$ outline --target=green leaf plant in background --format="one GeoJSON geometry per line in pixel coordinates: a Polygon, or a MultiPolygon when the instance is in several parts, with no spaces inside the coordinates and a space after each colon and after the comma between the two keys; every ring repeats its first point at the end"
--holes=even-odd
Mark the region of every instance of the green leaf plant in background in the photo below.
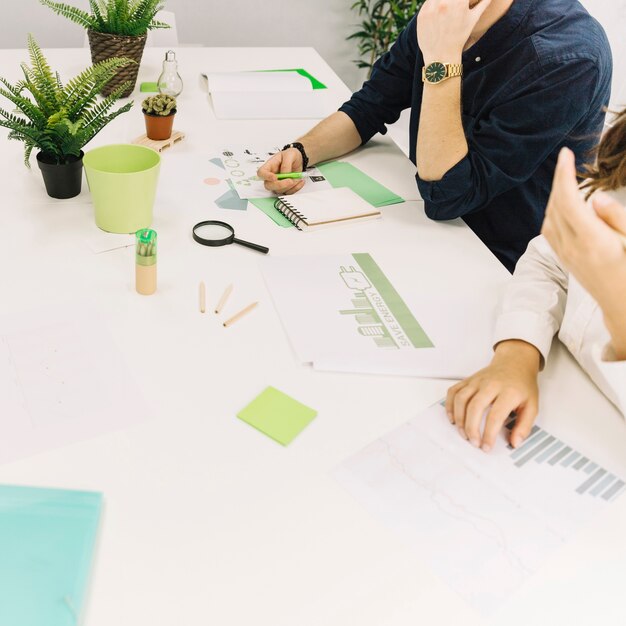
{"type": "Polygon", "coordinates": [[[71,5],[50,0],[40,0],[41,4],[48,7],[58,14],[82,26],[86,29],[101,33],[125,36],[138,36],[145,35],[148,30],[166,28],[170,28],[169,25],[155,20],[156,13],[164,7],[162,0],[89,0],[90,12],[85,11],[71,5]]]}
{"type": "Polygon", "coordinates": [[[351,7],[362,19],[358,31],[347,37],[358,41],[358,49],[361,59],[354,61],[359,68],[368,68],[368,78],[377,59],[388,50],[424,3],[424,0],[357,0],[351,7]]]}
{"type": "Polygon", "coordinates": [[[110,111],[120,94],[128,85],[121,85],[107,98],[100,100],[97,94],[116,73],[121,68],[133,62],[129,59],[115,58],[91,66],[64,85],[58,73],[53,72],[34,38],[29,34],[28,47],[31,64],[22,63],[21,67],[24,78],[14,84],[0,77],[0,95],[10,101],[18,112],[11,112],[0,107],[0,125],[10,130],[7,138],[24,142],[25,148],[25,164],[30,167],[29,159],[34,148],[38,149],[49,162],[62,164],[80,157],[81,149],[110,122],[119,115],[130,110],[133,103],[129,102],[115,111],[110,111]]]}

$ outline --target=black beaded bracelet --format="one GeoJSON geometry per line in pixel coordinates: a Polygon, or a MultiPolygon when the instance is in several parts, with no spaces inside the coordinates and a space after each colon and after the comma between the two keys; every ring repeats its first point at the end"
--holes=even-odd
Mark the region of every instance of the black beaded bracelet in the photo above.
{"type": "Polygon", "coordinates": [[[293,142],[283,147],[283,150],[288,150],[286,149],[294,148],[298,150],[301,154],[303,162],[303,172],[307,169],[309,163],[309,159],[302,143],[297,142],[293,142]]]}

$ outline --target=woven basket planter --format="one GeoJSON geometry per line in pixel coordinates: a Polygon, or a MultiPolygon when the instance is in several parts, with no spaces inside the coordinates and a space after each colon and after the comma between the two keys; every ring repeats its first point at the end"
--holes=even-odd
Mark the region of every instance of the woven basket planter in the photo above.
{"type": "Polygon", "coordinates": [[[136,62],[120,69],[100,93],[106,97],[125,81],[131,81],[129,88],[122,93],[121,97],[128,97],[134,89],[146,41],[147,35],[137,36],[124,36],[97,32],[92,30],[88,30],[88,36],[90,45],[92,62],[95,63],[112,58],[129,58],[136,62]]]}

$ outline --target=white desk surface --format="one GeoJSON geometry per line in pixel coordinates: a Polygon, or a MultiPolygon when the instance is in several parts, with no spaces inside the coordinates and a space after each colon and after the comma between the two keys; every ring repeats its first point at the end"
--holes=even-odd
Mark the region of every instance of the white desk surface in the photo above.
{"type": "MultiPolygon", "coordinates": [[[[213,116],[198,78],[201,71],[303,66],[329,85],[329,107],[338,106],[350,93],[314,49],[183,48],[177,51],[185,86],[175,127],[188,133],[187,140],[164,154],[153,226],[159,231],[159,291],[149,299],[134,293],[132,249],[93,255],[83,242],[94,226],[87,186],[77,200],[55,201],[47,197],[35,162],[30,173],[23,167],[20,143],[1,141],[0,158],[3,198],[0,214],[0,314],[40,307],[43,320],[49,300],[71,301],[86,295],[99,306],[153,410],[153,419],[139,426],[0,467],[0,482],[103,491],[105,506],[86,616],[88,626],[209,626],[405,626],[419,624],[626,624],[626,604],[622,601],[626,566],[626,502],[623,498],[550,561],[499,614],[486,622],[446,587],[417,555],[355,503],[328,474],[342,460],[444,396],[448,383],[440,381],[317,373],[296,363],[259,272],[260,255],[240,248],[206,249],[192,242],[190,227],[200,219],[219,218],[232,222],[241,236],[270,246],[272,255],[376,250],[393,244],[399,256],[415,263],[416,280],[450,286],[471,280],[485,295],[500,290],[509,275],[463,223],[434,223],[425,218],[419,202],[386,207],[383,221],[305,235],[279,228],[253,207],[244,212],[218,210],[203,198],[202,179],[205,160],[223,143],[283,144],[309,128],[308,121],[218,122],[213,116]],[[236,412],[270,383],[319,410],[318,418],[286,449],[235,418],[236,412]],[[262,306],[244,321],[226,331],[212,316],[197,313],[197,285],[206,281],[210,306],[229,282],[236,283],[233,306],[259,299],[262,306]],[[145,358],[138,364],[136,356],[140,341],[145,358]]],[[[542,379],[542,424],[592,454],[599,449],[626,473],[626,429],[620,416],[559,347],[542,379]]],[[[417,198],[412,166],[390,140],[379,138],[349,159],[406,198],[417,198]]],[[[101,133],[92,145],[130,140],[144,132],[138,93],[136,107],[101,133]]],[[[67,78],[89,63],[88,50],[48,50],[51,64],[67,78]]],[[[140,81],[157,79],[164,50],[149,49],[141,66],[140,81]]],[[[15,80],[24,50],[0,51],[1,74],[15,80]]]]}

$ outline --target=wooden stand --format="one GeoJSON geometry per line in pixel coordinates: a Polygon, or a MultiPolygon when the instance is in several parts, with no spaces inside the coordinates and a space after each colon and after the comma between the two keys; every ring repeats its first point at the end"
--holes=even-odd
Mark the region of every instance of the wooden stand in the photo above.
{"type": "Polygon", "coordinates": [[[154,150],[160,153],[181,141],[185,138],[185,133],[178,131],[173,131],[169,139],[163,140],[152,140],[148,138],[145,133],[131,142],[134,144],[145,146],[154,150]]]}

